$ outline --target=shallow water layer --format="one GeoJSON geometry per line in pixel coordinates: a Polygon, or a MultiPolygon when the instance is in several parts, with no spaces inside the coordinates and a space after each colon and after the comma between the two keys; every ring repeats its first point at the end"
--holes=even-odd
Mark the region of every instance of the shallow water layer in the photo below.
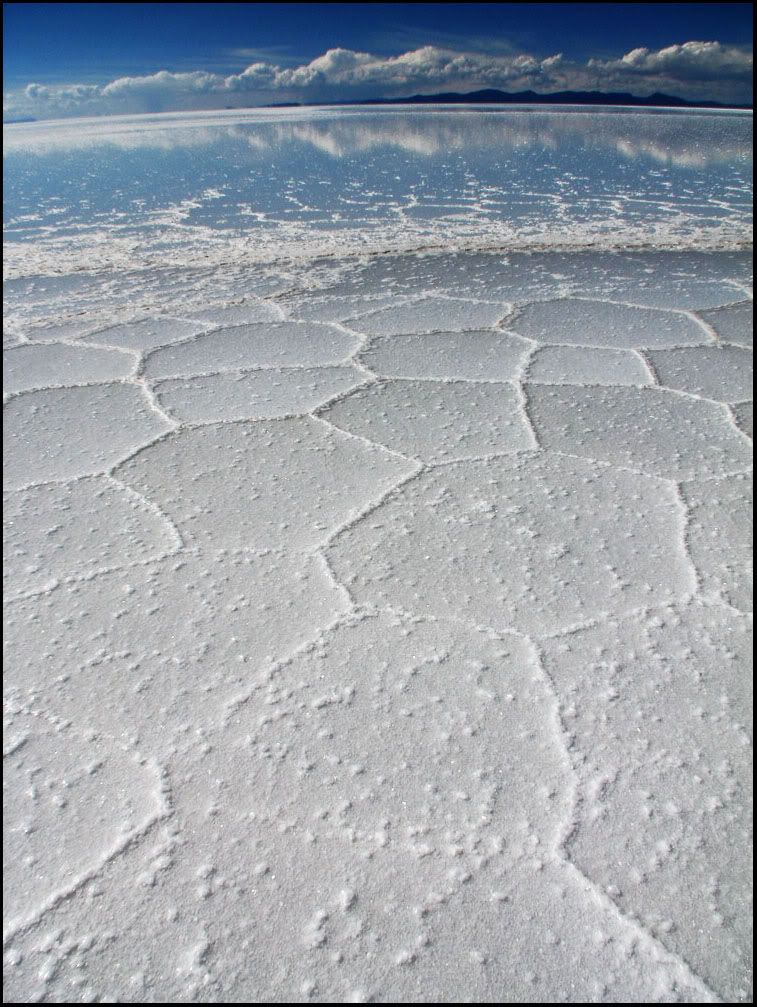
{"type": "Polygon", "coordinates": [[[751,116],[745,113],[522,108],[516,109],[426,107],[419,109],[327,109],[205,113],[14,125],[5,128],[7,269],[15,274],[67,270],[92,265],[212,261],[423,247],[539,246],[730,245],[748,239],[751,186],[751,116]]]}

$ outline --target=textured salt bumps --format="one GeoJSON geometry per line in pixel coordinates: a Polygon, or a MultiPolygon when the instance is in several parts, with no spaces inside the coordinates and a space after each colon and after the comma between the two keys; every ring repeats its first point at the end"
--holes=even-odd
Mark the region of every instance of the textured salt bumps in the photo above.
{"type": "Polygon", "coordinates": [[[134,385],[111,384],[33,391],[14,398],[5,406],[5,444],[4,475],[7,488],[55,480],[60,481],[103,472],[170,429],[170,422],[153,410],[143,391],[134,385]]]}
{"type": "Polygon", "coordinates": [[[534,454],[520,459],[467,462],[429,472],[394,494],[368,520],[339,536],[329,552],[336,571],[359,600],[378,605],[395,604],[414,613],[464,619],[472,624],[533,633],[552,632],[593,617],[685,596],[693,587],[693,572],[683,549],[683,512],[674,487],[662,481],[591,463],[587,460],[534,454]],[[584,550],[587,541],[592,542],[592,561],[588,562],[584,550]]]}
{"type": "Polygon", "coordinates": [[[254,423],[222,424],[176,432],[117,469],[118,478],[139,492],[145,491],[174,522],[188,542],[222,548],[272,549],[306,549],[326,540],[330,532],[413,469],[411,463],[311,418],[254,423]]]}
{"type": "Polygon", "coordinates": [[[178,377],[262,367],[285,367],[289,366],[310,367],[339,363],[348,357],[357,346],[356,337],[335,326],[318,323],[283,322],[266,325],[244,325],[221,329],[201,336],[194,340],[158,350],[149,356],[144,372],[151,378],[178,377]]]}
{"type": "Polygon", "coordinates": [[[749,998],[748,830],[750,793],[751,463],[750,315],[743,303],[744,263],[737,255],[397,255],[209,275],[177,272],[103,288],[102,281],[24,283],[10,297],[40,305],[33,325],[16,324],[6,356],[5,641],[6,812],[10,854],[5,993],[12,1000],[432,1002],[746,1002],[749,998]],[[151,291],[163,307],[135,318],[133,302],[143,306],[151,291]]]}

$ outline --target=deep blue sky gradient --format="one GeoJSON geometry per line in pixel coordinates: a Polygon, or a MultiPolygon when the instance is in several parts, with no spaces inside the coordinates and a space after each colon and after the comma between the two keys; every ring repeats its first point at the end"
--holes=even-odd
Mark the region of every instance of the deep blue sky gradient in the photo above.
{"type": "Polygon", "coordinates": [[[429,44],[461,50],[501,53],[524,50],[543,57],[560,51],[570,58],[613,57],[640,46],[656,48],[693,39],[747,45],[752,37],[752,4],[742,3],[678,3],[436,4],[430,3],[382,4],[275,4],[5,3],[4,8],[4,86],[11,89],[33,81],[44,83],[104,82],[120,76],[148,74],[160,69],[178,72],[199,69],[229,74],[259,59],[284,66],[307,61],[330,48],[341,47],[390,55],[429,44]]]}

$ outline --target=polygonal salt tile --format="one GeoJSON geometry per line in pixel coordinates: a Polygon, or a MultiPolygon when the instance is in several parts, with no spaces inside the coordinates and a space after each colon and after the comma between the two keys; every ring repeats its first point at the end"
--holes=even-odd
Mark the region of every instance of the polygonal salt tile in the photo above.
{"type": "MultiPolygon", "coordinates": [[[[514,843],[514,850],[523,852],[517,869],[513,870],[507,856],[487,858],[486,868],[472,875],[456,895],[427,918],[428,951],[420,950],[410,968],[415,988],[432,991],[432,1002],[443,1002],[451,989],[462,1002],[498,1003],[505,989],[513,1002],[528,1003],[542,997],[572,1003],[610,1003],[635,999],[656,1003],[716,1003],[718,998],[688,965],[624,915],[573,866],[546,854],[535,834],[527,834],[514,843]],[[569,993],[564,987],[566,970],[571,973],[569,993]],[[444,947],[443,956],[433,953],[444,947]]],[[[403,1003],[414,995],[411,982],[389,972],[379,987],[388,1002],[403,1003]]]]}
{"type": "Polygon", "coordinates": [[[753,438],[753,402],[743,402],[731,406],[731,410],[738,428],[749,437],[753,438]]]}
{"type": "Polygon", "coordinates": [[[103,865],[130,841],[134,834],[162,814],[164,801],[160,776],[154,767],[141,763],[137,754],[125,752],[120,741],[79,731],[70,725],[47,717],[38,709],[26,709],[12,706],[4,721],[4,849],[6,860],[4,903],[4,934],[6,938],[53,907],[60,897],[103,865]]]}
{"type": "Polygon", "coordinates": [[[749,253],[711,252],[702,253],[574,251],[528,253],[466,252],[379,256],[341,270],[327,293],[342,296],[377,296],[391,294],[394,298],[431,292],[464,298],[521,303],[571,294],[658,308],[705,309],[728,304],[741,295],[732,281],[747,282],[752,268],[749,253]]]}
{"type": "Polygon", "coordinates": [[[308,413],[328,400],[365,382],[365,375],[351,366],[312,369],[268,369],[238,373],[223,373],[188,379],[178,379],[159,382],[154,389],[162,407],[179,420],[195,423],[262,418],[271,418],[308,413]]]}
{"type": "Polygon", "coordinates": [[[328,538],[328,534],[414,470],[413,464],[310,418],[227,424],[179,431],[136,456],[117,471],[118,478],[137,489],[165,511],[188,540],[219,547],[239,547],[259,550],[280,546],[298,549],[311,547],[328,538]]]}
{"type": "Polygon", "coordinates": [[[86,966],[88,995],[128,1000],[136,988],[169,1003],[205,999],[217,975],[234,975],[234,992],[246,1003],[312,996],[327,1002],[414,1002],[420,983],[428,1002],[498,1002],[504,988],[512,1000],[528,1002],[536,989],[562,990],[566,968],[575,969],[570,993],[578,1003],[622,999],[627,990],[651,1003],[661,999],[709,1002],[695,976],[615,910],[558,852],[556,837],[564,831],[574,787],[569,762],[557,741],[558,707],[527,643],[466,629],[380,619],[373,630],[325,633],[304,662],[281,665],[284,676],[256,673],[236,717],[219,731],[187,732],[180,749],[164,762],[171,813],[166,826],[109,863],[91,886],[46,913],[44,934],[22,934],[9,950],[9,989],[44,989],[49,999],[62,998],[86,966]],[[96,936],[79,940],[75,954],[56,935],[62,931],[96,936]],[[255,941],[255,969],[248,967],[252,932],[271,937],[255,941]],[[532,970],[534,948],[538,948],[538,974],[532,970]],[[397,787],[393,768],[408,785],[397,787]],[[366,676],[354,675],[365,660],[366,676]],[[53,959],[52,975],[41,970],[53,959]]]}
{"type": "Polygon", "coordinates": [[[261,301],[250,301],[244,303],[195,308],[188,305],[185,310],[187,317],[204,322],[208,326],[232,326],[281,320],[281,311],[273,304],[261,301]]]}
{"type": "MultiPolygon", "coordinates": [[[[687,277],[673,278],[666,276],[641,283],[633,278],[630,282],[609,277],[603,296],[611,300],[633,304],[649,308],[698,311],[702,309],[712,309],[727,305],[741,294],[730,280],[704,280],[692,275],[687,277]]],[[[596,289],[590,281],[582,286],[586,296],[590,296],[596,289]]]]}
{"type": "Polygon", "coordinates": [[[157,317],[113,326],[82,337],[82,341],[103,345],[121,347],[138,351],[145,351],[184,340],[198,334],[208,327],[207,323],[189,321],[166,317],[157,317]]]}
{"type": "Polygon", "coordinates": [[[259,367],[317,367],[341,363],[352,354],[359,344],[358,338],[333,325],[314,322],[280,322],[263,325],[241,325],[215,331],[179,346],[162,349],[150,355],[146,361],[145,372],[148,377],[157,378],[188,376],[259,367]]]}
{"type": "Polygon", "coordinates": [[[395,299],[422,294],[428,296],[432,294],[505,303],[530,300],[559,293],[565,275],[555,276],[557,269],[563,275],[571,260],[563,256],[556,260],[554,256],[519,254],[453,252],[422,255],[394,255],[378,256],[343,270],[326,292],[331,295],[358,298],[391,297],[395,299]]]}
{"type": "Polygon", "coordinates": [[[145,445],[170,428],[169,422],[152,410],[138,387],[128,384],[109,384],[26,392],[12,399],[5,407],[5,447],[4,470],[7,489],[49,481],[63,481],[104,471],[145,445]]]}
{"type": "Polygon", "coordinates": [[[32,343],[46,343],[71,340],[77,340],[84,336],[103,329],[108,326],[113,326],[115,319],[107,314],[99,315],[91,312],[64,319],[57,318],[42,325],[31,325],[25,328],[25,334],[32,343]]]}
{"type": "Polygon", "coordinates": [[[280,294],[292,288],[295,284],[295,278],[283,268],[280,263],[276,263],[263,272],[263,266],[257,265],[253,274],[248,266],[244,265],[239,267],[234,275],[232,271],[220,278],[217,271],[213,275],[214,286],[226,296],[229,301],[245,301],[249,298],[259,299],[280,294]]]}
{"type": "Polygon", "coordinates": [[[361,522],[341,533],[328,548],[337,576],[350,587],[358,601],[500,629],[513,628],[529,633],[549,633],[583,620],[677,598],[694,588],[693,572],[683,550],[684,515],[674,487],[662,481],[576,459],[540,453],[526,457],[462,463],[426,472],[392,495],[361,522]]]}
{"type": "Polygon", "coordinates": [[[753,391],[753,351],[733,346],[710,346],[706,347],[650,352],[649,358],[661,385],[693,394],[725,402],[734,402],[748,398],[753,391]]]}
{"type": "Polygon", "coordinates": [[[328,407],[322,415],[340,428],[374,441],[400,453],[430,461],[468,458],[488,454],[529,450],[536,446],[517,390],[512,385],[503,383],[407,381],[403,380],[371,385],[328,407]]]}
{"type": "Polygon", "coordinates": [[[748,996],[746,981],[751,965],[750,859],[751,765],[748,712],[751,708],[751,621],[722,607],[693,604],[681,610],[672,607],[603,623],[544,643],[543,654],[570,732],[574,766],[579,778],[578,799],[566,852],[584,874],[667,948],[689,963],[724,1002],[736,1002],[748,996]]]}
{"type": "Polygon", "coordinates": [[[563,270],[572,277],[575,290],[581,292],[580,296],[595,297],[600,296],[604,299],[656,308],[693,310],[711,308],[728,304],[740,295],[734,281],[742,283],[750,276],[752,267],[747,254],[727,252],[643,252],[570,254],[563,270]]]}
{"type": "Polygon", "coordinates": [[[508,322],[508,328],[519,334],[545,343],[594,346],[624,349],[659,347],[706,343],[710,341],[706,332],[694,319],[684,314],[593,300],[564,298],[558,300],[538,302],[526,306],[512,322],[508,322]]]}
{"type": "MultiPolygon", "coordinates": [[[[557,792],[566,783],[561,737],[556,722],[543,715],[553,702],[532,644],[517,635],[481,632],[461,626],[380,613],[347,619],[324,633],[315,646],[295,656],[273,678],[260,675],[254,680],[251,707],[242,700],[231,706],[224,729],[225,751],[219,751],[218,771],[234,749],[240,754],[252,729],[258,750],[270,747],[288,752],[272,776],[250,750],[249,770],[237,775],[238,798],[230,802],[230,811],[252,801],[260,813],[300,822],[316,830],[320,842],[349,840],[365,858],[393,846],[414,853],[443,854],[451,833],[457,834],[469,855],[490,836],[516,833],[515,823],[525,817],[549,847],[558,841],[563,814],[571,803],[567,793],[553,802],[542,800],[538,786],[557,792]],[[377,841],[376,827],[383,819],[386,842],[377,841]],[[402,789],[391,785],[402,774],[402,789]]],[[[188,788],[183,798],[194,805],[196,798],[188,788]]]]}
{"type": "Polygon", "coordinates": [[[53,717],[73,722],[84,732],[105,732],[136,741],[143,752],[161,755],[186,737],[193,738],[221,717],[229,700],[246,687],[253,672],[287,656],[345,609],[345,600],[319,558],[270,554],[263,556],[205,550],[201,555],[176,556],[62,585],[45,595],[8,602],[6,613],[6,688],[11,704],[42,706],[53,717]]]}
{"type": "Polygon", "coordinates": [[[494,327],[508,312],[508,304],[472,301],[450,298],[429,297],[422,300],[369,312],[353,318],[346,323],[350,328],[368,335],[392,335],[481,329],[494,327]]]}
{"type": "Polygon", "coordinates": [[[91,477],[67,484],[50,483],[6,493],[4,497],[4,574],[6,594],[43,589],[63,577],[87,575],[97,570],[120,567],[154,558],[175,551],[179,544],[177,533],[159,512],[135,494],[108,477],[91,477]]]}
{"type": "Polygon", "coordinates": [[[46,345],[25,345],[6,351],[3,356],[3,390],[7,393],[50,387],[113,381],[130,375],[136,370],[136,359],[132,355],[111,349],[50,343],[46,345]]]}
{"type": "Polygon", "coordinates": [[[505,381],[517,378],[532,344],[511,334],[492,330],[448,332],[377,339],[360,355],[363,362],[376,373],[387,377],[505,381]]]}
{"type": "Polygon", "coordinates": [[[544,447],[674,479],[689,479],[727,474],[747,468],[751,463],[751,451],[728,417],[725,407],[716,403],[690,398],[658,388],[589,388],[533,385],[527,385],[528,410],[540,444],[544,447]]]}
{"type": "Polygon", "coordinates": [[[753,496],[751,475],[739,475],[723,479],[682,484],[682,493],[691,511],[687,537],[690,554],[699,574],[703,590],[718,594],[735,607],[747,612],[752,610],[753,602],[752,567],[752,518],[753,496]]]}
{"type": "Polygon", "coordinates": [[[753,347],[753,303],[749,301],[743,301],[735,304],[726,306],[710,312],[700,312],[701,316],[715,331],[722,341],[748,347],[753,347]]]}
{"type": "Polygon", "coordinates": [[[310,321],[341,321],[397,303],[396,295],[368,297],[358,295],[350,297],[319,297],[316,292],[287,298],[277,302],[287,316],[295,320],[310,321]]]}
{"type": "Polygon", "coordinates": [[[640,357],[630,351],[583,347],[563,346],[547,346],[537,350],[528,367],[528,380],[536,383],[549,384],[633,385],[652,384],[652,378],[640,357]]]}

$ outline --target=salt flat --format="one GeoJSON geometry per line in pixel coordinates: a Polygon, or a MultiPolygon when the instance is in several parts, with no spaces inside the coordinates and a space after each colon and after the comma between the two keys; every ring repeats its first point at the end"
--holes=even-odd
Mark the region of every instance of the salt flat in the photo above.
{"type": "Polygon", "coordinates": [[[121,265],[120,260],[56,274],[68,251],[54,236],[29,235],[30,262],[47,261],[47,272],[17,270],[24,250],[14,246],[7,288],[5,550],[6,999],[22,1002],[749,1002],[751,998],[751,434],[751,255],[748,249],[692,246],[564,250],[387,249],[241,261],[237,235],[228,262],[121,265]]]}

